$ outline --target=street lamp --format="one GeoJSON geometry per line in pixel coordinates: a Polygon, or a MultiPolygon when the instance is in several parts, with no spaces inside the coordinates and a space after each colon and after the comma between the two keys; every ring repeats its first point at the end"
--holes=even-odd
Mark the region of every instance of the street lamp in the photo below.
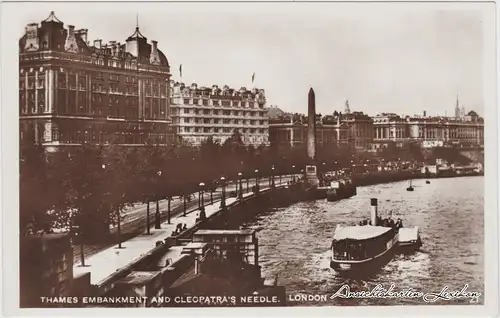
{"type": "Polygon", "coordinates": [[[225,177],[223,176],[219,179],[221,180],[222,192],[221,202],[220,207],[221,209],[225,209],[226,208],[225,195],[225,177]]]}
{"type": "Polygon", "coordinates": [[[273,165],[271,169],[272,171],[272,180],[271,187],[273,187],[274,189],[275,185],[275,174],[274,176],[275,171],[275,167],[273,165]]]}
{"type": "Polygon", "coordinates": [[[200,188],[199,193],[199,208],[202,209],[204,208],[204,196],[203,189],[205,185],[202,181],[199,185],[200,188]]]}
{"type": "Polygon", "coordinates": [[[203,189],[205,185],[202,181],[199,185],[200,189],[199,196],[201,198],[200,215],[201,216],[199,216],[201,220],[205,220],[206,218],[204,206],[203,189]]]}
{"type": "Polygon", "coordinates": [[[292,174],[291,178],[293,183],[295,182],[295,165],[292,165],[292,174]]]}
{"type": "Polygon", "coordinates": [[[242,173],[240,172],[238,173],[239,183],[239,199],[242,200],[243,198],[243,194],[242,177],[242,173]]]}
{"type": "MultiPolygon", "coordinates": [[[[118,208],[115,212],[117,216],[117,222],[118,240],[118,248],[120,249],[122,248],[121,233],[121,218],[120,211],[118,208]]],[[[108,169],[107,171],[107,166],[106,164],[102,164],[102,169],[106,170],[107,173],[108,169]]],[[[113,205],[112,207],[113,211],[115,208],[113,205]]]]}
{"type": "MultiPolygon", "coordinates": [[[[155,229],[161,229],[161,223],[159,205],[159,201],[157,196],[156,199],[156,203],[155,222],[155,229]]],[[[162,172],[160,169],[158,172],[157,170],[158,180],[158,187],[160,184],[160,180],[162,173],[162,172]]]]}
{"type": "Polygon", "coordinates": [[[259,176],[258,174],[259,170],[257,169],[255,170],[256,178],[256,183],[255,188],[257,194],[259,191],[259,176]]]}

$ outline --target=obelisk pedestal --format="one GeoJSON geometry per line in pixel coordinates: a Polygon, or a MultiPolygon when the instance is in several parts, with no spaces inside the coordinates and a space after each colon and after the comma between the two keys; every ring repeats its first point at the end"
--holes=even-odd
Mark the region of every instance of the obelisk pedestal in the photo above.
{"type": "Polygon", "coordinates": [[[307,150],[309,163],[306,167],[305,172],[305,177],[307,182],[310,186],[317,187],[319,184],[319,180],[317,175],[316,158],[316,122],[315,99],[315,95],[314,91],[311,87],[308,94],[308,122],[307,145],[307,150]]]}

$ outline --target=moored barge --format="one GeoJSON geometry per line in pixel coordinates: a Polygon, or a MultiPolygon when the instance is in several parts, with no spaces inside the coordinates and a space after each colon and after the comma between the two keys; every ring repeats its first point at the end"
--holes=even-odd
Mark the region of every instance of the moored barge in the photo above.
{"type": "Polygon", "coordinates": [[[357,194],[357,190],[356,186],[351,179],[339,179],[341,180],[332,181],[326,192],[327,201],[332,202],[337,201],[343,199],[349,198],[357,194]]]}

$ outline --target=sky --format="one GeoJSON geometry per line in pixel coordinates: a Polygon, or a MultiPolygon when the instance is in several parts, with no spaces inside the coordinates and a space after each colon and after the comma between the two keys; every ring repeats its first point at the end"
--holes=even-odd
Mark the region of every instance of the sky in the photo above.
{"type": "Polygon", "coordinates": [[[429,115],[453,115],[457,96],[465,109],[484,114],[483,80],[484,74],[484,7],[479,3],[464,9],[454,2],[438,7],[425,4],[333,3],[144,3],[140,5],[111,3],[105,4],[31,3],[15,11],[19,38],[23,33],[25,24],[43,21],[53,9],[57,17],[67,25],[89,29],[89,41],[102,38],[104,42],[115,40],[123,43],[134,31],[138,19],[141,32],[149,41],[156,40],[169,61],[173,80],[189,83],[195,82],[200,86],[258,87],[266,90],[267,106],[275,105],[286,111],[307,113],[307,94],[310,87],[315,89],[317,113],[327,114],[343,110],[345,99],[349,100],[351,111],[362,111],[371,115],[383,112],[412,115],[425,112],[429,115]],[[183,78],[178,74],[181,63],[183,78]],[[255,71],[255,84],[250,80],[255,71]]]}

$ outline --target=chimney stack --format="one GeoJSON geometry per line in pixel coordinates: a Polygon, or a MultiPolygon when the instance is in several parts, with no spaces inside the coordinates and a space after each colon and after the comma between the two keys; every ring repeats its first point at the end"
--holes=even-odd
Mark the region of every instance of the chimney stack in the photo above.
{"type": "Polygon", "coordinates": [[[87,43],[88,29],[79,29],[81,30],[77,30],[76,33],[83,41],[83,42],[87,43]]]}
{"type": "Polygon", "coordinates": [[[71,25],[68,25],[68,36],[74,36],[75,30],[75,26],[71,25]]]}
{"type": "Polygon", "coordinates": [[[102,40],[100,39],[96,39],[98,40],[94,40],[94,47],[99,48],[97,49],[101,49],[102,44],[102,40]]]}
{"type": "Polygon", "coordinates": [[[154,40],[152,40],[152,52],[153,54],[157,54],[157,44],[158,42],[154,40]]]}
{"type": "Polygon", "coordinates": [[[373,226],[377,226],[378,208],[378,202],[377,198],[371,198],[371,225],[373,226]]]}
{"type": "Polygon", "coordinates": [[[423,116],[424,117],[426,117],[426,111],[424,109],[423,116]]]}
{"type": "Polygon", "coordinates": [[[153,64],[158,65],[160,62],[157,45],[158,42],[152,39],[151,44],[150,63],[153,64]]]}

